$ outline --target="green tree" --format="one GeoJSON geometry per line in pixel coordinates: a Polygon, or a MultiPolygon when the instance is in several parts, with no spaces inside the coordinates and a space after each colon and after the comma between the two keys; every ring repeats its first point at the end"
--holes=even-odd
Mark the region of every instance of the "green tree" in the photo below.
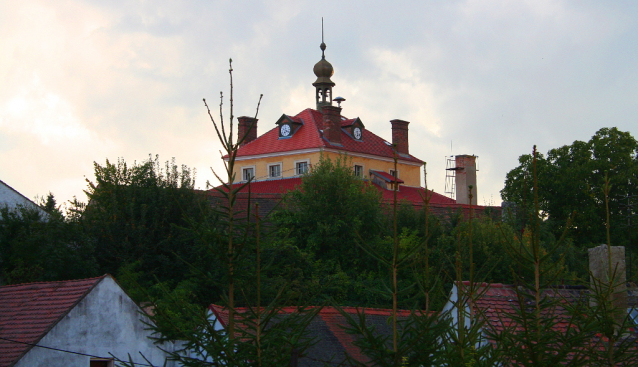
{"type": "Polygon", "coordinates": [[[36,208],[23,206],[13,209],[6,207],[0,208],[0,277],[8,284],[41,281],[51,281],[83,278],[98,275],[97,266],[94,254],[94,242],[84,234],[78,222],[71,217],[67,219],[56,205],[53,194],[49,194],[46,203],[47,214],[36,208]]]}
{"type": "Polygon", "coordinates": [[[325,263],[330,267],[347,271],[351,269],[358,271],[366,269],[369,262],[362,258],[363,252],[355,243],[362,242],[369,244],[378,242],[384,228],[383,214],[380,202],[380,195],[377,189],[354,174],[345,155],[334,161],[324,156],[303,178],[301,186],[286,197],[280,211],[274,215],[274,223],[286,233],[294,245],[313,254],[316,260],[325,263]]]}
{"type": "Polygon", "coordinates": [[[149,287],[159,281],[175,284],[185,279],[190,273],[190,268],[184,261],[195,260],[197,238],[192,232],[184,229],[194,223],[205,221],[210,211],[210,205],[204,193],[194,189],[194,172],[185,166],[178,168],[174,161],[167,162],[163,168],[159,162],[159,157],[140,163],[128,164],[121,158],[114,164],[107,160],[105,165],[95,164],[95,181],[87,180],[89,186],[85,192],[88,198],[88,204],[79,203],[76,199],[73,210],[87,233],[95,243],[96,258],[101,272],[125,275],[122,279],[130,279],[130,273],[137,273],[136,281],[144,287],[149,287]]]}
{"type": "MultiPolygon", "coordinates": [[[[573,144],[550,150],[546,157],[538,153],[537,162],[538,188],[538,204],[541,213],[546,216],[543,224],[557,237],[562,233],[569,217],[575,212],[574,226],[570,233],[576,245],[583,248],[605,242],[605,215],[603,191],[604,181],[604,172],[608,173],[612,190],[609,199],[610,220],[613,228],[626,228],[627,216],[626,202],[638,194],[638,141],[628,132],[623,132],[615,128],[601,128],[588,142],[576,141],[573,144]]],[[[507,175],[504,188],[501,193],[504,200],[515,202],[523,213],[520,219],[519,225],[526,225],[534,208],[533,203],[531,175],[532,155],[524,155],[519,158],[519,166],[510,171],[507,175]]],[[[612,234],[612,242],[620,245],[628,243],[627,231],[617,231],[612,234]]]]}
{"type": "MultiPolygon", "coordinates": [[[[156,312],[153,318],[157,339],[161,341],[182,340],[182,350],[170,354],[169,359],[178,361],[181,366],[278,366],[292,365],[296,355],[301,355],[311,342],[305,335],[305,330],[315,313],[301,311],[292,315],[282,316],[279,311],[286,303],[279,298],[264,303],[262,299],[261,231],[258,207],[252,216],[249,196],[247,208],[240,208],[236,200],[238,194],[247,184],[234,185],[234,167],[236,154],[243,138],[233,140],[233,104],[232,59],[230,69],[230,116],[225,123],[222,111],[223,96],[220,92],[220,118],[215,121],[205,99],[204,103],[228,159],[225,166],[225,178],[216,175],[223,184],[215,189],[223,200],[213,209],[217,215],[214,222],[209,221],[199,224],[191,221],[192,231],[200,240],[199,253],[206,259],[218,259],[219,263],[209,263],[207,268],[197,269],[198,275],[209,283],[219,285],[222,295],[220,304],[227,310],[227,326],[221,330],[205,309],[185,301],[183,294],[166,290],[165,302],[152,302],[156,312]],[[246,309],[238,309],[239,297],[251,291],[254,297],[244,297],[246,309]],[[223,270],[219,277],[207,271],[217,266],[223,270]],[[254,263],[250,267],[250,254],[254,255],[254,263]]],[[[133,361],[122,363],[127,366],[134,366],[133,361]]]]}

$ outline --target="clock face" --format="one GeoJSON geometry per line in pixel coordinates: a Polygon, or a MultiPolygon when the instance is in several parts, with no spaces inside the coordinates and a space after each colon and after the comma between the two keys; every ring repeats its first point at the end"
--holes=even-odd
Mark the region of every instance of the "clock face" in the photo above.
{"type": "Polygon", "coordinates": [[[289,135],[291,131],[291,129],[289,125],[286,124],[281,126],[280,131],[281,135],[285,137],[289,135]]]}
{"type": "Polygon", "coordinates": [[[358,140],[360,140],[362,135],[361,129],[358,127],[357,126],[354,130],[354,137],[358,140]]]}

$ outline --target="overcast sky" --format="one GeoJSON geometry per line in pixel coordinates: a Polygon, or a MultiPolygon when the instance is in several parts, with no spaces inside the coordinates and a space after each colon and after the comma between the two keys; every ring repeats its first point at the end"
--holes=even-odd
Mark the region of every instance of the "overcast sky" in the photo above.
{"type": "Polygon", "coordinates": [[[84,201],[85,178],[93,178],[93,162],[104,164],[106,160],[142,161],[157,153],[162,161],[172,159],[197,170],[197,186],[204,189],[206,180],[215,181],[210,167],[221,171],[220,148],[201,98],[217,104],[220,91],[228,92],[228,58],[233,58],[236,115],[253,115],[260,93],[264,94],[259,115],[259,135],[271,128],[282,113],[293,115],[314,105],[313,66],[320,59],[321,17],[325,19],[326,58],[335,67],[333,95],[344,97],[343,116],[360,117],[367,129],[391,141],[390,119],[410,120],[410,153],[428,162],[428,185],[440,193],[445,189],[445,155],[472,154],[479,156],[478,189],[479,204],[501,205],[500,193],[506,173],[517,165],[518,156],[531,152],[535,143],[541,152],[580,140],[588,140],[599,128],[615,126],[638,137],[638,2],[634,1],[369,1],[64,1],[0,0],[0,179],[30,198],[53,192],[60,203],[75,196],[84,201]]]}

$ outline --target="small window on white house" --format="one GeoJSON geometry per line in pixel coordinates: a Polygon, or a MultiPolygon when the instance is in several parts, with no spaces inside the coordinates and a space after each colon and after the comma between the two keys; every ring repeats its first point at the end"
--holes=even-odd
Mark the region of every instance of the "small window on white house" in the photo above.
{"type": "Polygon", "coordinates": [[[255,176],[254,171],[254,167],[247,167],[242,169],[242,180],[244,181],[248,181],[254,178],[255,176]]]}
{"type": "Polygon", "coordinates": [[[302,161],[300,162],[296,162],[296,175],[301,175],[305,174],[308,170],[308,161],[302,161]]]}
{"type": "Polygon", "coordinates": [[[269,172],[269,176],[270,178],[274,178],[281,177],[281,164],[274,164],[268,166],[269,172]]]}
{"type": "Polygon", "coordinates": [[[113,363],[113,359],[98,358],[91,358],[90,361],[90,367],[113,367],[114,365],[113,363]]]}
{"type": "Polygon", "coordinates": [[[359,177],[363,177],[363,166],[359,165],[354,165],[354,172],[355,176],[359,177]]]}

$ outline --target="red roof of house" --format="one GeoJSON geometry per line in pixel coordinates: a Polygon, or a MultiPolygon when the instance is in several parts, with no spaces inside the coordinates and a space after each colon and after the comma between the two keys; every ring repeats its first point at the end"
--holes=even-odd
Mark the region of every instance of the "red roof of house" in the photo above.
{"type": "MultiPolygon", "coordinates": [[[[332,144],[322,137],[321,127],[323,123],[323,116],[321,112],[309,108],[292,117],[292,121],[303,122],[290,138],[280,139],[278,129],[275,127],[256,139],[240,147],[237,153],[237,157],[267,154],[315,148],[325,148],[334,149],[339,151],[374,155],[389,158],[394,158],[393,148],[387,144],[385,140],[366,129],[362,129],[362,138],[359,142],[343,130],[341,132],[341,146],[332,144]]],[[[418,163],[424,163],[419,159],[411,155],[407,157],[401,156],[400,160],[418,163]]],[[[357,119],[342,119],[342,126],[349,126],[357,119]]]]}
{"type": "MultiPolygon", "coordinates": [[[[412,187],[400,185],[397,194],[397,199],[399,202],[403,201],[407,201],[416,205],[423,205],[423,198],[425,194],[425,189],[420,187],[412,187]]],[[[437,205],[457,205],[455,200],[430,190],[429,193],[431,193],[430,204],[437,205]]],[[[381,191],[384,202],[392,202],[394,197],[394,192],[390,189],[384,189],[376,185],[375,186],[381,191]]]]}
{"type": "MultiPolygon", "coordinates": [[[[254,194],[282,194],[294,190],[301,185],[302,177],[290,177],[292,178],[275,179],[259,181],[254,181],[245,186],[241,191],[243,193],[248,193],[249,191],[254,194]]],[[[244,184],[243,183],[237,183],[233,184],[234,189],[244,184]]]]}
{"type": "MultiPolygon", "coordinates": [[[[354,343],[356,339],[355,335],[348,334],[343,327],[348,326],[348,322],[337,308],[325,306],[321,309],[309,325],[310,337],[315,338],[316,343],[307,352],[305,357],[317,362],[339,362],[345,357],[345,353],[363,363],[370,362],[354,343]]],[[[367,323],[378,332],[390,336],[391,330],[388,321],[392,314],[392,309],[344,307],[341,309],[347,314],[358,320],[358,312],[365,313],[367,323]]],[[[217,305],[212,305],[208,308],[214,313],[223,326],[227,326],[229,319],[229,313],[227,309],[217,305]]],[[[297,307],[285,307],[280,310],[280,314],[291,314],[299,311],[297,307]]],[[[401,320],[410,316],[411,310],[398,310],[397,315],[401,320]]],[[[247,313],[248,309],[239,307],[234,309],[238,314],[247,313]]]]}
{"type": "MultiPolygon", "coordinates": [[[[249,189],[252,194],[282,194],[294,190],[302,184],[302,177],[293,177],[280,179],[259,181],[252,182],[241,190],[242,193],[248,193],[249,189]]],[[[412,187],[400,185],[399,191],[397,193],[397,198],[398,202],[407,201],[417,205],[422,205],[425,189],[418,187],[412,187]]],[[[430,200],[430,204],[435,205],[457,205],[455,200],[430,190],[429,191],[432,195],[430,200]]],[[[393,202],[393,190],[383,188],[375,184],[371,184],[380,191],[384,202],[393,202]]],[[[234,186],[235,188],[243,183],[235,183],[234,186]]],[[[393,177],[388,174],[391,179],[393,177]]]]}
{"type": "Polygon", "coordinates": [[[79,302],[108,274],[97,278],[77,280],[10,285],[0,287],[0,367],[11,366],[32,348],[31,344],[36,344],[79,302]]]}

